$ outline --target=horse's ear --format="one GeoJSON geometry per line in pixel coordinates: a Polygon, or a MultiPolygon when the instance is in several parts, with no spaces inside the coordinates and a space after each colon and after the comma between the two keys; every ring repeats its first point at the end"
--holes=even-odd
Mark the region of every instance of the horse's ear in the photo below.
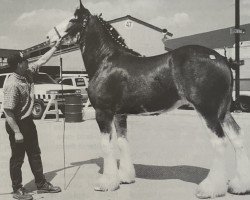
{"type": "Polygon", "coordinates": [[[84,7],[81,1],[81,0],[80,1],[80,5],[79,9],[82,13],[86,14],[90,14],[89,10],[84,7]]]}
{"type": "Polygon", "coordinates": [[[81,0],[80,1],[80,10],[84,10],[85,8],[82,3],[81,0]]]}

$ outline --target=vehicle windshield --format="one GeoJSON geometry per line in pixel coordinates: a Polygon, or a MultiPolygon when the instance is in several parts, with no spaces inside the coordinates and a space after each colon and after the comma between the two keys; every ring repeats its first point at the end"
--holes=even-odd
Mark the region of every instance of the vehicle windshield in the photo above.
{"type": "Polygon", "coordinates": [[[56,81],[51,77],[47,74],[35,74],[34,77],[34,83],[37,84],[56,84],[56,81]]]}
{"type": "MultiPolygon", "coordinates": [[[[240,82],[240,91],[250,91],[250,79],[241,79],[240,82]]],[[[233,86],[233,90],[235,91],[235,83],[233,86]]]]}
{"type": "Polygon", "coordinates": [[[86,85],[84,79],[85,78],[76,78],[76,84],[78,87],[81,86],[85,86],[86,85]]]}

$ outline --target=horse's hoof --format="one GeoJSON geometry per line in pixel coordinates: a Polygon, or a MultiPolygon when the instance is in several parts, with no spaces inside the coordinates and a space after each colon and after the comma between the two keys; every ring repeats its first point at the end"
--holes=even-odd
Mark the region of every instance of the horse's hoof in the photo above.
{"type": "Polygon", "coordinates": [[[199,191],[199,193],[197,190],[196,195],[196,197],[200,199],[207,199],[212,197],[208,195],[206,195],[206,194],[199,191]]]}
{"type": "Polygon", "coordinates": [[[240,180],[240,179],[237,175],[235,178],[230,181],[229,182],[228,192],[232,194],[239,195],[243,195],[250,194],[250,181],[244,180],[240,180]]]}
{"type": "Polygon", "coordinates": [[[196,191],[196,197],[201,199],[205,199],[219,197],[225,196],[225,195],[227,191],[227,187],[226,183],[216,184],[216,182],[212,182],[209,178],[207,178],[202,182],[200,183],[196,191]]]}
{"type": "Polygon", "coordinates": [[[130,173],[123,170],[119,169],[118,174],[119,172],[120,183],[123,184],[130,184],[135,182],[135,173],[130,173]]]}
{"type": "Polygon", "coordinates": [[[96,191],[102,192],[113,191],[114,191],[120,188],[119,184],[116,188],[113,188],[110,190],[107,188],[106,188],[99,186],[95,186],[94,189],[96,191]]]}
{"type": "Polygon", "coordinates": [[[228,193],[236,195],[250,195],[250,190],[240,191],[238,191],[230,187],[229,186],[228,193]]]}
{"type": "Polygon", "coordinates": [[[120,184],[130,184],[135,183],[135,180],[126,181],[122,181],[121,179],[120,184]]]}
{"type": "Polygon", "coordinates": [[[119,181],[118,176],[112,175],[114,176],[109,175],[111,176],[106,175],[102,175],[100,179],[99,178],[98,182],[94,188],[95,191],[100,191],[104,192],[109,191],[114,191],[118,189],[119,189],[120,182],[119,181]]]}
{"type": "Polygon", "coordinates": [[[222,197],[225,196],[225,193],[217,194],[212,193],[208,193],[204,191],[196,191],[196,197],[200,199],[206,199],[218,197],[222,197]]]}

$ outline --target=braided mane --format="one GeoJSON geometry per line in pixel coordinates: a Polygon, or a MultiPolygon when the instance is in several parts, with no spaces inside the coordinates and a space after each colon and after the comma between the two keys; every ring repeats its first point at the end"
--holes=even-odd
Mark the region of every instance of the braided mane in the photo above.
{"type": "Polygon", "coordinates": [[[137,52],[132,49],[128,48],[128,47],[125,42],[125,41],[115,28],[109,23],[106,21],[99,15],[100,16],[96,16],[103,26],[104,28],[105,31],[106,29],[107,34],[111,36],[114,41],[122,47],[128,52],[136,56],[141,56],[141,54],[137,52]]]}

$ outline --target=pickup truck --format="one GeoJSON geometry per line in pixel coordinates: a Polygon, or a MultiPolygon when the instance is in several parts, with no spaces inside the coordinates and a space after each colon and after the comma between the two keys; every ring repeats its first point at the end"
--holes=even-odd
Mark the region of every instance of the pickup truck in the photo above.
{"type": "MultiPolygon", "coordinates": [[[[47,74],[45,73],[39,73],[34,76],[35,103],[32,114],[34,119],[39,119],[41,118],[46,107],[49,101],[52,97],[54,94],[56,97],[57,102],[58,100],[58,106],[61,111],[64,112],[64,101],[65,101],[63,97],[69,95],[81,95],[83,103],[84,101],[86,102],[88,98],[86,89],[83,93],[78,87],[60,84],[59,84],[47,74]]],[[[3,100],[3,88],[6,81],[8,77],[9,77],[11,73],[3,73],[5,74],[0,74],[0,104],[2,104],[3,100]]]]}
{"type": "Polygon", "coordinates": [[[81,89],[82,93],[86,92],[86,91],[88,87],[88,81],[89,81],[87,76],[85,75],[62,75],[62,79],[58,81],[60,82],[58,83],[65,85],[69,85],[77,87],[80,89],[81,89]]]}
{"type": "MultiPolygon", "coordinates": [[[[239,101],[239,107],[241,111],[246,112],[250,112],[250,79],[244,78],[246,79],[240,79],[240,89],[238,103],[239,101]]],[[[234,88],[232,96],[233,102],[234,103],[236,99],[235,98],[235,90],[234,88]]]]}

